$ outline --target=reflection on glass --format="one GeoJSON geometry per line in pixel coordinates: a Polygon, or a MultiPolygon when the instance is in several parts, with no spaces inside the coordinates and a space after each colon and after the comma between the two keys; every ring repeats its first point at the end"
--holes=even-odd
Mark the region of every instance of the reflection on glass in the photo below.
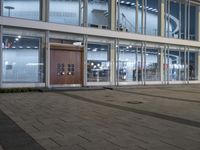
{"type": "Polygon", "coordinates": [[[49,14],[50,22],[60,23],[65,24],[73,25],[77,25],[81,24],[82,17],[81,16],[83,7],[82,6],[82,1],[80,0],[50,0],[50,10],[49,14]]]}
{"type": "Polygon", "coordinates": [[[40,49],[40,42],[41,42],[40,38],[38,38],[24,37],[20,35],[16,36],[4,35],[3,38],[3,42],[2,46],[3,52],[3,82],[43,82],[44,77],[43,72],[44,74],[43,63],[43,59],[42,52],[40,49]]]}
{"type": "Polygon", "coordinates": [[[3,15],[6,16],[20,18],[30,19],[35,20],[39,20],[40,15],[39,7],[40,9],[40,0],[3,0],[3,15]]]}
{"type": "Polygon", "coordinates": [[[146,67],[145,65],[146,69],[146,81],[159,81],[160,79],[160,55],[161,55],[159,51],[156,49],[151,49],[147,48],[146,51],[146,67]]]}
{"type": "Polygon", "coordinates": [[[185,81],[185,74],[186,76],[185,67],[186,69],[187,65],[185,65],[185,53],[183,51],[179,50],[171,50],[170,48],[169,53],[167,50],[166,55],[166,62],[164,66],[165,72],[166,74],[165,75],[166,77],[164,78],[169,80],[167,81],[185,81]]]}
{"type": "Polygon", "coordinates": [[[120,31],[131,32],[135,32],[135,21],[136,17],[135,19],[136,12],[135,14],[136,8],[136,1],[134,0],[130,1],[120,0],[119,7],[118,18],[119,16],[119,22],[118,26],[119,24],[118,30],[120,31]]]}
{"type": "Polygon", "coordinates": [[[190,3],[190,5],[188,2],[173,0],[165,0],[167,1],[166,6],[167,4],[166,8],[165,13],[166,11],[166,21],[165,19],[166,25],[166,36],[169,37],[185,39],[195,40],[196,18],[195,19],[196,13],[196,8],[199,6],[196,6],[190,3]]]}
{"type": "Polygon", "coordinates": [[[136,48],[134,48],[130,45],[131,46],[125,45],[123,46],[119,46],[119,71],[118,69],[119,77],[119,82],[130,81],[136,81],[136,57],[137,51],[136,53],[136,48]]]}
{"type": "Polygon", "coordinates": [[[198,52],[189,52],[189,80],[198,80],[198,52]]]}
{"type": "Polygon", "coordinates": [[[110,52],[109,47],[108,45],[92,44],[88,44],[87,61],[87,78],[88,82],[106,82],[110,81],[110,58],[109,60],[110,52]]]}
{"type": "Polygon", "coordinates": [[[158,6],[159,2],[158,0],[147,0],[146,11],[146,34],[149,35],[154,35],[154,36],[158,35],[158,18],[159,10],[158,6]]]}
{"type": "Polygon", "coordinates": [[[110,15],[108,9],[109,11],[109,5],[108,0],[88,0],[88,26],[93,27],[104,29],[108,29],[110,28],[109,25],[109,17],[110,15]]]}

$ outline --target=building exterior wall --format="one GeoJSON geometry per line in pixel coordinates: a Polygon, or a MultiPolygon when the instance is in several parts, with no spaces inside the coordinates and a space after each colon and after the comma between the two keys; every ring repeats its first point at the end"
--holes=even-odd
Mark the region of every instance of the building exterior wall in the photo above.
{"type": "MultiPolygon", "coordinates": [[[[96,17],[100,17],[103,13],[108,19],[106,26],[106,22],[97,22],[98,26],[91,27],[88,23],[88,9],[91,5],[95,7],[99,4],[92,1],[76,1],[82,11],[79,11],[79,25],[71,25],[49,22],[50,8],[50,0],[39,1],[35,0],[34,3],[39,2],[39,19],[17,18],[11,16],[14,12],[15,8],[10,10],[10,16],[4,15],[8,13],[8,9],[5,9],[4,0],[1,0],[1,7],[7,12],[1,13],[0,20],[0,43],[1,41],[0,50],[1,69],[0,72],[0,83],[1,87],[53,87],[50,83],[50,47],[51,43],[76,43],[82,43],[78,46],[84,47],[83,58],[83,82],[82,86],[135,85],[142,84],[177,84],[200,83],[200,64],[199,53],[200,47],[199,36],[199,6],[195,3],[196,11],[195,39],[190,38],[190,22],[186,22],[191,20],[189,11],[186,13],[181,13],[188,15],[184,18],[187,25],[186,32],[188,38],[183,40],[180,35],[177,39],[176,36],[169,36],[173,26],[173,18],[168,6],[170,1],[163,0],[159,1],[158,9],[153,13],[146,9],[151,6],[151,2],[147,0],[143,0],[141,4],[139,0],[135,2],[136,6],[134,11],[136,16],[131,20],[135,23],[132,31],[120,27],[120,13],[126,11],[122,10],[127,7],[120,0],[120,5],[114,0],[105,1],[105,3],[100,3],[99,7],[90,12],[89,13],[102,13],[96,17]],[[38,50],[38,64],[44,67],[36,66],[39,74],[36,78],[42,75],[42,80],[27,82],[18,80],[4,81],[5,69],[11,73],[12,67],[5,64],[4,58],[5,50],[14,52],[19,55],[19,51],[22,45],[15,46],[6,48],[6,36],[15,38],[12,44],[14,43],[19,35],[26,39],[40,38],[38,50]],[[102,74],[100,67],[98,75],[102,76],[102,82],[94,76],[94,81],[90,81],[88,75],[88,58],[89,53],[93,53],[92,49],[88,49],[89,44],[96,44],[97,48],[97,52],[91,57],[97,57],[96,63],[102,67],[103,65],[107,66],[102,74]],[[158,29],[157,34],[150,34],[146,32],[148,26],[147,17],[153,16],[159,12],[157,27],[158,29]],[[100,45],[108,45],[108,52],[105,56],[106,50],[100,45]],[[104,74],[109,67],[109,75],[104,74]],[[108,7],[108,11],[104,10],[103,6],[108,7]],[[109,76],[109,79],[104,81],[105,76],[109,76]],[[106,61],[102,57],[106,57],[107,63],[103,62],[106,61]]],[[[75,86],[65,84],[61,86],[75,86]]],[[[28,65],[34,65],[34,63],[28,63],[28,65]]],[[[181,1],[180,6],[185,3],[181,1]]],[[[18,73],[15,78],[21,75],[18,73]]],[[[30,48],[25,49],[21,48],[25,51],[30,48]]],[[[14,67],[16,62],[12,63],[14,67]]],[[[33,40],[29,42],[35,43],[33,40]]],[[[179,19],[182,17],[179,15],[179,19]]],[[[178,26],[180,27],[180,21],[178,26]]],[[[181,35],[180,31],[178,34],[181,35]]]]}

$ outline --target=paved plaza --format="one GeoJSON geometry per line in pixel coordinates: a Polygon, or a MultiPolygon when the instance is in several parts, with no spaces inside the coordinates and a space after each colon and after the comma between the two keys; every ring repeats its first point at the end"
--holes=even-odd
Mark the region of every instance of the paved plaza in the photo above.
{"type": "Polygon", "coordinates": [[[175,85],[173,86],[148,86],[108,88],[92,90],[68,90],[45,92],[11,93],[0,93],[0,150],[200,150],[200,85],[175,85]]]}

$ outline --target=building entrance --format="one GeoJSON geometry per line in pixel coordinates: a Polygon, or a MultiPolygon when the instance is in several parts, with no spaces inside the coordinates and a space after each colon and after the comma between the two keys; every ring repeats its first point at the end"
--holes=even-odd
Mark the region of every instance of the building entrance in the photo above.
{"type": "Polygon", "coordinates": [[[67,44],[51,44],[50,49],[50,84],[53,85],[59,85],[70,84],[68,85],[74,84],[78,84],[82,85],[83,81],[83,59],[82,55],[83,57],[82,51],[83,53],[83,48],[81,47],[77,47],[73,45],[67,44]]]}

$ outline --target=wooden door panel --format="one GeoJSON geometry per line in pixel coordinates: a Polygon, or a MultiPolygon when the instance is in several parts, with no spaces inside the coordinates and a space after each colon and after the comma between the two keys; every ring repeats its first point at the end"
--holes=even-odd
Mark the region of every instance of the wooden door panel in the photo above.
{"type": "Polygon", "coordinates": [[[51,58],[50,63],[50,84],[82,84],[82,55],[81,51],[60,50],[59,50],[51,50],[50,57],[51,58]],[[61,65],[61,69],[57,66],[61,65]]]}

